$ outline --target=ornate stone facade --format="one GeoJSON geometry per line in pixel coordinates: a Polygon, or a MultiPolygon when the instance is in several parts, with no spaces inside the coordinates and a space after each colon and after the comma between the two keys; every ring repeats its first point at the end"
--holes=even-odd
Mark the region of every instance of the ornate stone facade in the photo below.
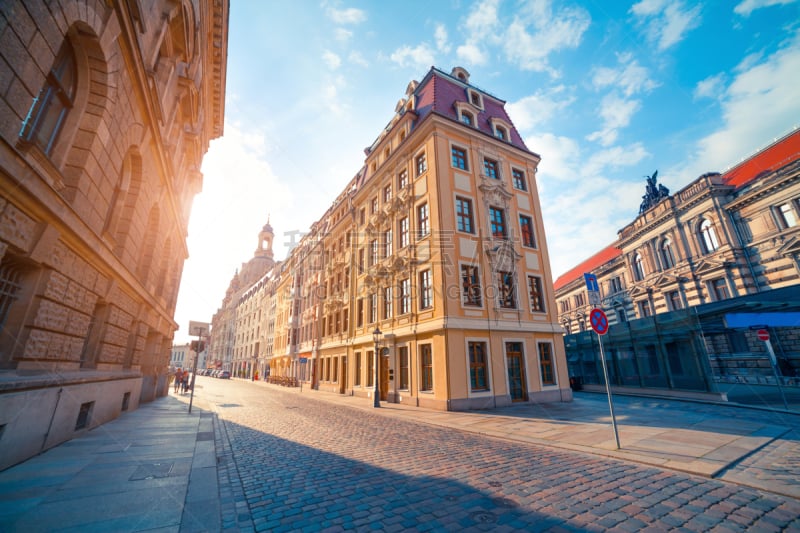
{"type": "MultiPolygon", "coordinates": [[[[688,309],[704,309],[710,318],[719,307],[735,308],[735,299],[747,296],[747,306],[758,305],[760,295],[795,286],[800,281],[800,132],[796,130],[721,174],[713,172],[702,175],[674,194],[659,194],[659,189],[649,180],[643,213],[619,231],[617,241],[558,278],[555,283],[556,297],[559,307],[559,321],[568,335],[590,330],[588,315],[592,308],[582,274],[595,273],[600,287],[601,303],[612,326],[630,321],[688,309]],[[723,306],[701,307],[717,302],[731,302],[723,306]]],[[[736,357],[735,365],[756,353],[744,334],[725,332],[720,324],[700,323],[694,318],[684,328],[704,328],[698,334],[704,359],[709,358],[715,374],[725,374],[725,358],[736,357]]],[[[800,343],[792,340],[797,333],[781,332],[784,365],[800,367],[800,343]]],[[[773,305],[773,298],[764,296],[764,305],[773,305]]],[[[798,302],[784,302],[785,309],[792,308],[798,302]]],[[[670,320],[665,316],[656,322],[670,320]]]]}
{"type": "Polygon", "coordinates": [[[155,0],[145,4],[137,1],[63,0],[51,2],[19,2],[6,5],[0,14],[0,78],[3,87],[0,99],[0,396],[0,425],[5,426],[0,445],[0,467],[8,466],[119,415],[120,411],[166,393],[172,336],[177,327],[173,317],[186,250],[187,225],[193,198],[202,188],[201,162],[211,140],[223,134],[228,8],[227,0],[155,0]]]}
{"type": "Polygon", "coordinates": [[[410,82],[389,124],[369,148],[364,166],[279,267],[256,287],[241,290],[244,297],[226,308],[230,316],[253,317],[261,290],[270,310],[261,314],[260,331],[273,332],[272,354],[262,343],[255,352],[254,339],[267,338],[238,320],[232,335],[241,340],[242,359],[233,368],[247,377],[254,363],[261,372],[261,360],[267,360],[270,381],[289,385],[303,380],[316,389],[373,398],[376,365],[382,400],[444,410],[486,408],[518,402],[571,401],[561,330],[557,321],[548,256],[535,177],[540,157],[525,146],[505,110],[503,101],[470,85],[468,72],[458,67],[448,74],[433,67],[420,82],[410,82]],[[381,331],[380,356],[376,357],[373,331],[381,331]]]}

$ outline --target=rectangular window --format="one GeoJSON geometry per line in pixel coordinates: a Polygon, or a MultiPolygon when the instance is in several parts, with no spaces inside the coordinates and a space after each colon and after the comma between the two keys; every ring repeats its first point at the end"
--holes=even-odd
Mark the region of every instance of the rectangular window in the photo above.
{"type": "Polygon", "coordinates": [[[408,347],[398,347],[399,371],[399,381],[398,386],[400,390],[409,390],[409,368],[408,347]]]}
{"type": "Polygon", "coordinates": [[[427,171],[427,163],[425,154],[424,153],[417,156],[416,161],[417,176],[420,176],[427,171]]]}
{"type": "Polygon", "coordinates": [[[409,221],[408,217],[404,217],[399,220],[399,234],[400,240],[399,245],[400,249],[405,248],[409,243],[409,221]]]}
{"type": "Polygon", "coordinates": [[[612,295],[622,291],[622,281],[620,276],[616,276],[609,281],[609,295],[612,295]]]}
{"type": "Polygon", "coordinates": [[[393,252],[393,237],[392,230],[387,230],[384,235],[384,253],[385,251],[384,257],[388,258],[392,256],[393,252]]]}
{"type": "Polygon", "coordinates": [[[362,297],[357,300],[357,327],[363,327],[364,311],[364,301],[362,297]]]}
{"type": "Polygon", "coordinates": [[[580,293],[574,296],[575,304],[575,308],[579,308],[585,305],[585,297],[584,293],[580,293]]]}
{"type": "Polygon", "coordinates": [[[485,175],[493,179],[499,179],[499,169],[497,161],[492,160],[485,157],[484,162],[484,171],[485,175]]]}
{"type": "Polygon", "coordinates": [[[514,280],[513,273],[500,271],[497,274],[498,296],[498,303],[499,307],[512,309],[516,308],[515,293],[514,280]]]}
{"type": "Polygon", "coordinates": [[[778,206],[776,211],[779,221],[780,230],[796,226],[797,222],[792,202],[788,202],[778,206]]]}
{"type": "Polygon", "coordinates": [[[330,359],[330,364],[332,368],[332,377],[331,381],[336,382],[338,381],[338,359],[339,358],[335,357],[330,359]]]}
{"type": "Polygon", "coordinates": [[[420,309],[426,309],[432,307],[432,287],[430,270],[425,270],[419,273],[420,304],[420,309]]]}
{"type": "Polygon", "coordinates": [[[360,225],[364,225],[366,220],[366,210],[365,208],[361,208],[359,212],[359,223],[360,225]]]}
{"type": "Polygon", "coordinates": [[[429,234],[430,230],[429,221],[429,208],[427,202],[417,207],[419,237],[421,238],[429,234]]]}
{"type": "Polygon", "coordinates": [[[384,304],[383,313],[383,319],[388,319],[392,317],[392,297],[393,287],[385,287],[383,290],[383,300],[384,304]]]}
{"type": "Polygon", "coordinates": [[[542,381],[543,385],[555,385],[556,383],[553,362],[552,345],[549,343],[539,343],[538,348],[542,381]]]}
{"type": "Polygon", "coordinates": [[[359,250],[358,257],[358,263],[359,273],[364,273],[365,271],[365,252],[364,248],[360,248],[359,250]]]}
{"type": "Polygon", "coordinates": [[[519,190],[527,191],[527,186],[524,171],[516,169],[512,169],[512,175],[513,187],[519,190]]]}
{"type": "Polygon", "coordinates": [[[400,191],[406,188],[408,184],[408,173],[405,169],[398,174],[398,191],[400,191]]]}
{"type": "Polygon", "coordinates": [[[489,208],[490,213],[491,231],[494,238],[499,239],[507,239],[507,232],[504,211],[505,210],[493,207],[489,208]]]}
{"type": "Polygon", "coordinates": [[[678,310],[682,308],[682,303],[679,291],[671,291],[667,293],[666,298],[668,302],[669,306],[669,310],[678,310]]]}
{"type": "Polygon", "coordinates": [[[370,265],[374,265],[378,263],[379,259],[379,243],[377,239],[371,241],[370,246],[370,265]]]}
{"type": "Polygon", "coordinates": [[[349,313],[348,309],[344,309],[342,312],[342,329],[343,333],[347,333],[348,332],[349,320],[348,322],[349,317],[349,313]]]}
{"type": "Polygon", "coordinates": [[[465,149],[453,146],[451,149],[452,161],[452,166],[463,170],[467,170],[467,153],[465,149]]]}
{"type": "Polygon", "coordinates": [[[420,391],[433,391],[432,359],[432,348],[430,344],[419,344],[420,362],[420,369],[421,373],[420,380],[420,391]]]}
{"type": "Polygon", "coordinates": [[[370,350],[366,352],[367,365],[367,372],[366,387],[374,387],[374,351],[370,350]]]}
{"type": "Polygon", "coordinates": [[[528,216],[523,215],[519,215],[519,219],[521,234],[522,245],[526,247],[535,248],[536,245],[534,236],[532,218],[528,216]]]}
{"type": "Polygon", "coordinates": [[[727,300],[730,296],[727,284],[724,278],[720,278],[709,281],[709,291],[715,301],[727,300]]]}
{"type": "Polygon", "coordinates": [[[375,214],[378,210],[378,199],[379,198],[375,197],[371,200],[370,207],[370,214],[375,214]]]}
{"type": "Polygon", "coordinates": [[[362,358],[360,352],[355,352],[355,367],[354,382],[354,386],[361,386],[362,378],[361,376],[362,372],[362,358]]]}
{"type": "Polygon", "coordinates": [[[480,307],[482,304],[481,291],[478,267],[470,265],[461,265],[462,296],[462,304],[469,306],[475,306],[480,307]]]}
{"type": "Polygon", "coordinates": [[[531,312],[545,312],[544,299],[542,289],[542,282],[540,277],[528,275],[528,280],[531,308],[531,312]]]}
{"type": "Polygon", "coordinates": [[[472,203],[470,199],[460,197],[456,197],[456,207],[457,227],[458,231],[469,233],[474,233],[473,224],[472,203]]]}
{"type": "Polygon", "coordinates": [[[406,314],[410,312],[410,281],[408,278],[401,280],[399,288],[400,290],[399,299],[400,297],[400,314],[406,314]]]}
{"type": "Polygon", "coordinates": [[[471,341],[468,343],[470,364],[470,386],[472,391],[489,391],[487,369],[487,347],[486,342],[477,342],[471,341]]]}
{"type": "Polygon", "coordinates": [[[638,302],[640,318],[648,317],[652,315],[650,303],[646,300],[638,302]]]}
{"type": "Polygon", "coordinates": [[[383,192],[383,203],[387,205],[390,201],[392,197],[392,185],[388,185],[384,187],[383,192]]]}
{"type": "Polygon", "coordinates": [[[369,314],[370,318],[369,323],[374,323],[377,321],[378,307],[378,295],[374,293],[370,296],[369,314]]]}

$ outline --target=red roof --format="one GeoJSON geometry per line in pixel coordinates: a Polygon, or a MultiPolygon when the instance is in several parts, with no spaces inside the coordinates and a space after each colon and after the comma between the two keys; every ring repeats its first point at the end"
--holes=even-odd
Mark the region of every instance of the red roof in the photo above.
{"type": "Polygon", "coordinates": [[[558,278],[554,283],[554,289],[557,291],[571,282],[583,276],[584,273],[590,273],[595,269],[602,266],[616,258],[622,254],[622,250],[612,244],[603,249],[591,257],[565,273],[558,278]]]}
{"type": "Polygon", "coordinates": [[[725,183],[739,188],[745,185],[765,172],[772,172],[800,158],[800,128],[792,133],[784,137],[723,174],[723,179],[725,183]]]}

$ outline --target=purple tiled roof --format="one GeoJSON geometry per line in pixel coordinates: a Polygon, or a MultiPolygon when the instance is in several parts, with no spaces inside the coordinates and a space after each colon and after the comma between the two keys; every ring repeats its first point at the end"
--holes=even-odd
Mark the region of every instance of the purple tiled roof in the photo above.
{"type": "Polygon", "coordinates": [[[469,103],[467,86],[483,95],[483,111],[473,107],[472,111],[476,116],[476,126],[478,130],[494,138],[494,131],[490,122],[491,117],[502,119],[512,127],[509,133],[510,143],[518,148],[529,151],[513,124],[504,107],[505,102],[496,98],[477,88],[464,83],[435,68],[431,69],[415,91],[417,98],[415,111],[418,115],[418,122],[424,121],[432,112],[459,122],[459,118],[455,104],[459,102],[469,103]]]}

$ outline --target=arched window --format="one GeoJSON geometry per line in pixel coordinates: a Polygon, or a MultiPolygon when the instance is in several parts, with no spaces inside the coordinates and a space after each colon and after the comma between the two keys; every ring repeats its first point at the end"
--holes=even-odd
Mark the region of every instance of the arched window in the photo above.
{"type": "Polygon", "coordinates": [[[645,275],[644,265],[643,258],[640,253],[637,252],[634,257],[633,262],[634,278],[635,276],[636,281],[640,281],[644,279],[645,275]]]}
{"type": "Polygon", "coordinates": [[[55,142],[69,112],[73,106],[76,91],[77,73],[74,51],[69,41],[65,40],[40,92],[31,109],[29,116],[23,126],[21,136],[40,147],[46,154],[50,154],[55,142]]]}
{"type": "Polygon", "coordinates": [[[711,253],[719,248],[719,243],[713,227],[711,223],[708,219],[702,219],[699,226],[699,231],[701,243],[704,253],[711,253]]]}
{"type": "Polygon", "coordinates": [[[467,125],[472,126],[474,125],[474,119],[472,114],[468,112],[464,111],[461,114],[461,119],[463,123],[467,125]]]}
{"type": "Polygon", "coordinates": [[[661,244],[661,257],[664,270],[671,268],[675,266],[675,260],[671,242],[670,238],[665,238],[661,244]]]}

